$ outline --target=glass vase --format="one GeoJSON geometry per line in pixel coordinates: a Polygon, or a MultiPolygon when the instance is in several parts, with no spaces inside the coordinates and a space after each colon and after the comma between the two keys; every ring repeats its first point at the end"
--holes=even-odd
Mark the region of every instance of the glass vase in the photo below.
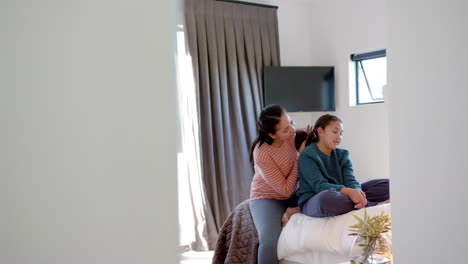
{"type": "Polygon", "coordinates": [[[355,238],[351,250],[350,254],[352,258],[350,263],[369,264],[391,264],[391,249],[386,239],[379,237],[362,237],[358,235],[355,238]]]}

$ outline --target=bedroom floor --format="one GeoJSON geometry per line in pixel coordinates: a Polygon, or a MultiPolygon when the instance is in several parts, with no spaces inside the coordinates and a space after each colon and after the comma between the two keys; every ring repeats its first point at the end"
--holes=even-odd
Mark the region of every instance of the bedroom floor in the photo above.
{"type": "Polygon", "coordinates": [[[199,252],[193,251],[190,251],[183,253],[181,259],[180,264],[211,264],[214,252],[215,251],[209,251],[199,252]]]}

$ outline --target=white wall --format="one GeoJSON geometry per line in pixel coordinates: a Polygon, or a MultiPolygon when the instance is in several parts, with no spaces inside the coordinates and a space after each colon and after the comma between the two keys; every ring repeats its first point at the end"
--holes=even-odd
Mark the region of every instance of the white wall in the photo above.
{"type": "Polygon", "coordinates": [[[394,0],[389,2],[389,27],[388,72],[390,157],[392,184],[392,211],[393,247],[395,263],[455,263],[466,262],[467,242],[466,212],[468,200],[466,193],[468,182],[466,164],[468,141],[466,135],[468,120],[466,109],[468,94],[468,53],[466,49],[468,45],[467,17],[468,3],[464,1],[417,1],[394,0]]]}
{"type": "MultiPolygon", "coordinates": [[[[383,104],[360,106],[349,106],[349,100],[350,78],[350,54],[360,51],[364,51],[379,48],[387,48],[387,33],[386,0],[369,0],[347,1],[292,0],[278,3],[279,7],[278,13],[281,56],[281,65],[286,66],[318,66],[331,65],[335,66],[336,112],[331,113],[339,116],[344,122],[344,136],[341,147],[350,150],[356,176],[360,179],[389,177],[389,159],[387,105],[383,104]]],[[[306,112],[304,113],[291,113],[292,118],[296,121],[298,128],[304,127],[308,124],[312,124],[325,112],[306,112]]]]}
{"type": "Polygon", "coordinates": [[[2,33],[2,70],[1,84],[3,104],[1,130],[7,141],[0,148],[2,158],[0,263],[62,264],[177,263],[177,226],[175,120],[176,116],[173,56],[175,25],[175,11],[173,1],[112,1],[108,0],[56,1],[11,1],[1,3],[3,27],[8,26],[2,33]]]}

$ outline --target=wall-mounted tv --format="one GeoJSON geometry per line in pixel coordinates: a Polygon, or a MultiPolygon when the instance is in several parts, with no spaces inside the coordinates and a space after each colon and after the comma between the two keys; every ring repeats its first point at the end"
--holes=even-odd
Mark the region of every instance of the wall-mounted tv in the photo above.
{"type": "Polygon", "coordinates": [[[319,111],[335,111],[335,102],[334,67],[330,66],[281,66],[279,67],[265,67],[264,72],[264,101],[265,105],[274,104],[278,104],[286,108],[287,111],[292,112],[319,111]]]}

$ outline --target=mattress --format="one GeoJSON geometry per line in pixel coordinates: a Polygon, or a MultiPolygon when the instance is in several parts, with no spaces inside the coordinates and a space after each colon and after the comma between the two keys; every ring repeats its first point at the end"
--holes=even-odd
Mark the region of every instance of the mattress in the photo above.
{"type": "Polygon", "coordinates": [[[311,264],[335,264],[345,262],[350,260],[350,256],[344,256],[334,255],[330,253],[324,252],[310,252],[306,253],[291,255],[279,261],[279,264],[306,264],[304,263],[311,264]]]}
{"type": "MultiPolygon", "coordinates": [[[[293,215],[288,223],[283,229],[278,242],[278,257],[282,264],[307,263],[310,264],[333,264],[346,261],[350,259],[351,255],[355,256],[356,252],[350,253],[355,236],[349,236],[349,226],[354,225],[357,221],[352,215],[354,214],[362,218],[364,213],[364,209],[359,210],[355,210],[343,215],[333,217],[317,218],[310,217],[300,213],[293,215]]],[[[377,206],[366,208],[368,215],[373,216],[382,213],[390,215],[391,204],[384,204],[377,206]]],[[[391,231],[383,235],[391,247],[391,231]]]]}

